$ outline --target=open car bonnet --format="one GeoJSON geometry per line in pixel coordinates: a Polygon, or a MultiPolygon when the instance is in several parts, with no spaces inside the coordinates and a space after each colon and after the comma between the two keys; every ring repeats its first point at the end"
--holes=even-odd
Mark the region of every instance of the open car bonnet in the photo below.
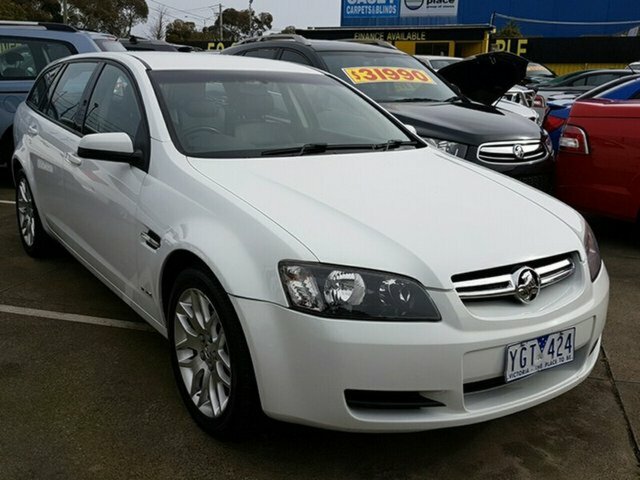
{"type": "Polygon", "coordinates": [[[522,57],[506,52],[492,52],[474,56],[442,68],[438,71],[439,75],[458,87],[464,95],[473,100],[488,105],[492,105],[500,98],[514,85],[520,82],[525,78],[528,61],[522,57]]]}

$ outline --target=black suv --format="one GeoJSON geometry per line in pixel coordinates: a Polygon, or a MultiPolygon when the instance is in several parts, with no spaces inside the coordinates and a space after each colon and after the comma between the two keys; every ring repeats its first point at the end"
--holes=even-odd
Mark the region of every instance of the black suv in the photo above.
{"type": "Polygon", "coordinates": [[[546,133],[535,123],[521,116],[498,110],[493,105],[509,88],[525,76],[527,61],[513,55],[499,52],[485,54],[460,63],[451,76],[460,80],[455,86],[411,56],[382,41],[379,45],[345,41],[312,40],[296,35],[273,35],[248,40],[225,50],[223,54],[288,61],[315,67],[329,72],[371,97],[404,123],[413,126],[421,137],[449,153],[511,176],[543,190],[551,190],[554,164],[551,144],[546,133]]]}

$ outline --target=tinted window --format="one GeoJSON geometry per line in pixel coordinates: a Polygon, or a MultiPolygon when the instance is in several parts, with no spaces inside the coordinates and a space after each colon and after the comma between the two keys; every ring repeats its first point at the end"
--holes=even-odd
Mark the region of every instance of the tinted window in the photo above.
{"type": "Polygon", "coordinates": [[[590,76],[587,80],[587,85],[598,86],[613,80],[619,78],[619,75],[614,73],[608,73],[595,75],[590,76]]]}
{"type": "Polygon", "coordinates": [[[307,57],[295,51],[286,49],[282,52],[281,60],[295,63],[305,65],[311,66],[312,64],[307,57]]]}
{"type": "Polygon", "coordinates": [[[587,78],[588,77],[584,76],[576,79],[573,79],[567,82],[566,85],[573,86],[585,86],[586,84],[587,78]]]}
{"type": "Polygon", "coordinates": [[[152,71],[150,75],[162,107],[165,121],[172,132],[172,137],[178,148],[187,155],[208,158],[256,157],[270,155],[273,150],[292,148],[295,155],[306,144],[321,144],[345,146],[330,153],[337,153],[361,150],[372,151],[374,147],[392,140],[409,141],[407,135],[373,106],[349,89],[325,75],[311,74],[286,74],[260,72],[172,71],[152,71]]]}
{"type": "Polygon", "coordinates": [[[89,101],[83,133],[126,132],[135,142],[142,119],[135,92],[134,87],[129,78],[120,68],[107,64],[101,73],[89,101]]]}
{"type": "Polygon", "coordinates": [[[43,106],[44,102],[48,99],[50,91],[55,79],[62,66],[58,65],[44,72],[42,76],[38,79],[31,91],[27,100],[27,103],[35,109],[38,110],[43,106]]]}
{"type": "Polygon", "coordinates": [[[245,56],[250,57],[270,59],[275,59],[277,51],[276,49],[257,49],[255,50],[251,50],[246,52],[245,56]]]}
{"type": "Polygon", "coordinates": [[[400,53],[374,52],[319,52],[330,72],[346,81],[365,93],[376,101],[388,102],[417,101],[415,102],[443,101],[448,100],[457,96],[444,82],[413,57],[400,53]]]}
{"type": "Polygon", "coordinates": [[[54,90],[48,105],[44,112],[53,119],[71,128],[76,128],[76,115],[79,109],[83,93],[96,67],[96,63],[89,63],[80,62],[68,64],[61,76],[54,90]]]}
{"type": "Polygon", "coordinates": [[[34,79],[43,68],[53,60],[77,53],[75,49],[69,44],[57,41],[15,38],[9,37],[0,37],[0,80],[23,80],[34,79]]]}

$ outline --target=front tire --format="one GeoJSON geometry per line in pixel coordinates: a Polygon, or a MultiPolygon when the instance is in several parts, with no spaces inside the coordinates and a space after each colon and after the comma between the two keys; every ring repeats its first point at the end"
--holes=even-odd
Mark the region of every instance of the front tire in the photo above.
{"type": "Polygon", "coordinates": [[[250,355],[243,332],[232,305],[221,287],[211,279],[211,275],[199,269],[193,268],[184,271],[178,275],[172,291],[167,318],[167,324],[172,366],[179,392],[188,410],[199,426],[212,435],[223,438],[239,438],[254,429],[260,417],[259,400],[250,355]]]}
{"type": "Polygon", "coordinates": [[[23,247],[27,254],[35,258],[41,258],[49,255],[52,247],[53,241],[45,231],[42,225],[37,207],[28,181],[24,171],[19,170],[16,175],[16,192],[15,196],[18,230],[23,247]]]}

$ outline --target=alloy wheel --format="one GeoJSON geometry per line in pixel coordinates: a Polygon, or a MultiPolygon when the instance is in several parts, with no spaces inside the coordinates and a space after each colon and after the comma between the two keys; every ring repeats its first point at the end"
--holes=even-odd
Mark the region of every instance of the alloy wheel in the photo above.
{"type": "Polygon", "coordinates": [[[35,219],[34,204],[32,195],[26,179],[25,178],[21,178],[18,184],[17,191],[18,192],[17,199],[18,217],[20,233],[26,245],[30,247],[34,245],[36,224],[35,219]]]}
{"type": "Polygon", "coordinates": [[[223,414],[228,404],[231,391],[231,363],[226,335],[218,314],[210,299],[201,291],[191,287],[182,293],[175,308],[174,323],[174,344],[179,370],[189,396],[198,409],[208,418],[217,418],[223,414]]]}

